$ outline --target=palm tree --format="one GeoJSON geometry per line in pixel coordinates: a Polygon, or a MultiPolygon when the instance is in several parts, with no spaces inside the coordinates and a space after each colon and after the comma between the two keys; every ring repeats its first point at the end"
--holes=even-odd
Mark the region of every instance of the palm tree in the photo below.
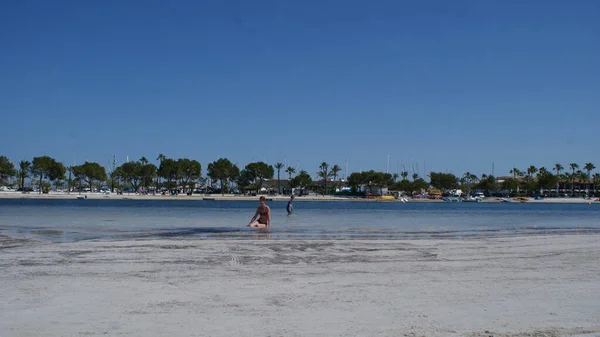
{"type": "Polygon", "coordinates": [[[514,168],[509,171],[512,175],[513,173],[513,177],[515,180],[517,176],[522,176],[523,173],[518,168],[514,168]]]}
{"type": "Polygon", "coordinates": [[[29,175],[31,164],[29,161],[20,161],[19,164],[20,167],[19,172],[20,183],[20,187],[24,192],[24,186],[25,180],[29,175]]]}
{"type": "Polygon", "coordinates": [[[337,187],[337,183],[338,173],[342,170],[340,166],[336,164],[331,168],[331,173],[329,173],[333,176],[334,184],[334,188],[336,188],[337,187]]]}
{"type": "Polygon", "coordinates": [[[577,173],[577,177],[579,181],[579,192],[581,192],[581,187],[582,183],[584,183],[586,195],[589,191],[588,186],[589,184],[590,176],[586,173],[580,170],[578,170],[577,173]]]}
{"type": "Polygon", "coordinates": [[[284,166],[282,163],[278,162],[274,165],[275,170],[276,168],[277,170],[277,186],[278,194],[281,194],[280,183],[280,171],[283,167],[284,166]]]}
{"type": "Polygon", "coordinates": [[[467,192],[467,194],[470,194],[471,190],[472,184],[478,180],[478,177],[475,175],[469,172],[465,172],[463,175],[463,176],[460,181],[464,185],[465,189],[467,192]]]}
{"type": "Polygon", "coordinates": [[[294,174],[296,170],[295,169],[295,168],[288,166],[285,171],[289,176],[288,182],[288,186],[290,186],[290,194],[292,193],[291,186],[292,174],[294,174]]]}
{"type": "Polygon", "coordinates": [[[397,181],[399,177],[399,174],[398,173],[394,173],[393,175],[392,173],[392,178],[394,182],[398,182],[397,181]]]}
{"type": "Polygon", "coordinates": [[[532,165],[527,169],[527,173],[530,179],[531,178],[532,178],[535,173],[537,173],[538,169],[534,166],[532,165]]]}
{"type": "Polygon", "coordinates": [[[561,174],[560,173],[564,168],[560,163],[556,163],[553,169],[554,171],[555,169],[556,173],[557,176],[561,174]]]}
{"type": "MultiPolygon", "coordinates": [[[[67,186],[68,194],[70,194],[72,187],[73,180],[72,177],[73,170],[73,166],[70,166],[66,168],[69,173],[69,175],[67,183],[68,187],[67,186]]],[[[114,192],[114,180],[112,179],[112,175],[114,172],[114,170],[111,174],[111,192],[114,192]]]]}
{"type": "Polygon", "coordinates": [[[538,169],[535,166],[531,165],[526,171],[527,175],[525,179],[526,179],[527,184],[526,185],[527,193],[529,193],[530,183],[533,178],[534,174],[537,173],[538,169]]]}
{"type": "Polygon", "coordinates": [[[340,166],[336,164],[331,168],[331,174],[333,177],[334,181],[336,181],[338,176],[338,173],[342,170],[340,166]]]}
{"type": "MultiPolygon", "coordinates": [[[[593,170],[596,168],[591,162],[587,162],[584,166],[584,170],[588,171],[587,172],[588,178],[591,177],[592,177],[591,172],[593,170]]],[[[586,182],[586,187],[589,183],[589,180],[587,181],[586,182]]]]}
{"type": "MultiPolygon", "coordinates": [[[[162,164],[163,160],[164,160],[167,158],[163,153],[159,154],[157,158],[155,159],[159,161],[159,169],[162,164]]],[[[158,171],[157,169],[156,182],[156,192],[158,192],[158,189],[160,181],[160,176],[158,175],[158,171]]]]}
{"type": "Polygon", "coordinates": [[[575,175],[576,174],[567,172],[568,173],[564,173],[564,175],[565,181],[571,184],[571,197],[574,193],[574,185],[575,175]]]}
{"type": "Polygon", "coordinates": [[[579,168],[579,165],[576,163],[570,163],[569,165],[572,171],[571,178],[571,188],[572,196],[574,193],[574,182],[576,177],[575,172],[575,170],[579,168]]]}
{"type": "Polygon", "coordinates": [[[573,175],[574,174],[576,169],[580,168],[578,167],[580,166],[576,163],[570,163],[569,165],[572,170],[573,175]]]}
{"type": "Polygon", "coordinates": [[[595,197],[596,191],[596,185],[599,180],[600,182],[600,173],[594,173],[592,177],[593,177],[593,191],[595,197]]]}
{"type": "Polygon", "coordinates": [[[322,162],[320,166],[319,165],[320,171],[318,172],[318,176],[323,179],[324,183],[324,189],[325,193],[323,194],[327,195],[327,181],[328,179],[331,175],[331,171],[329,171],[329,164],[325,162],[322,162]]]}
{"type": "Polygon", "coordinates": [[[413,173],[412,175],[413,181],[417,181],[415,180],[419,178],[419,175],[416,173],[413,173]]]}
{"type": "Polygon", "coordinates": [[[556,191],[558,197],[559,191],[560,177],[561,177],[560,173],[564,168],[560,163],[556,163],[553,169],[554,170],[556,171],[556,174],[559,179],[557,182],[556,191]]]}
{"type": "Polygon", "coordinates": [[[402,179],[403,180],[407,180],[408,174],[408,172],[406,171],[402,171],[400,175],[401,175],[402,179]]]}
{"type": "MultiPolygon", "coordinates": [[[[520,170],[516,168],[514,168],[509,172],[513,173],[513,177],[516,181],[517,179],[517,177],[521,177],[523,176],[523,172],[520,170]]],[[[517,184],[517,193],[520,193],[520,188],[522,181],[521,179],[518,179],[517,184]]]]}

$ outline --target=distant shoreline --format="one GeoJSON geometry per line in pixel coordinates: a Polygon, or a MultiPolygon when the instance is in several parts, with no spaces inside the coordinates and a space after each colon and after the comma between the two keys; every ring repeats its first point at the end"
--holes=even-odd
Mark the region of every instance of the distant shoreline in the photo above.
{"type": "MultiPolygon", "coordinates": [[[[77,199],[78,196],[87,196],[87,199],[101,200],[189,200],[193,201],[204,200],[227,201],[258,201],[260,195],[254,196],[235,195],[227,194],[223,195],[217,194],[212,194],[208,195],[202,194],[194,194],[190,196],[185,194],[175,195],[163,195],[120,194],[112,193],[107,195],[99,193],[57,193],[41,194],[34,192],[25,193],[17,192],[0,192],[0,199],[77,199]]],[[[403,202],[395,199],[391,200],[343,197],[330,196],[296,196],[294,201],[341,201],[364,202],[403,202]]],[[[287,201],[291,198],[287,195],[273,196],[264,195],[268,201],[287,201]]],[[[407,202],[445,202],[441,200],[415,199],[407,202]]]]}
{"type": "MultiPolygon", "coordinates": [[[[176,196],[166,195],[117,194],[113,193],[107,195],[99,193],[58,193],[40,194],[33,192],[26,193],[16,192],[0,192],[0,199],[77,199],[78,196],[87,196],[87,199],[100,200],[187,200],[194,201],[203,200],[226,201],[254,201],[258,200],[259,196],[226,195],[213,195],[195,194],[190,196],[182,194],[176,196]]],[[[352,197],[324,196],[301,196],[295,198],[295,201],[331,201],[393,203],[402,203],[402,201],[395,199],[391,200],[387,199],[372,199],[352,197]]],[[[597,199],[570,198],[548,198],[540,200],[536,200],[531,198],[525,201],[520,201],[510,198],[511,203],[554,203],[571,204],[575,203],[582,204],[600,204],[597,199]]],[[[445,201],[432,199],[408,199],[407,203],[445,203],[445,201]]],[[[289,196],[265,196],[268,201],[285,201],[289,200],[289,196]]],[[[502,203],[503,201],[497,198],[484,198],[480,203],[502,203]]]]}

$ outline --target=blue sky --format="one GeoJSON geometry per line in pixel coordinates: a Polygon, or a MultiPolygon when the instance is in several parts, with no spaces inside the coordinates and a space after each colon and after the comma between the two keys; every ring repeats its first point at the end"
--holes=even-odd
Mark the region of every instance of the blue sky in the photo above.
{"type": "Polygon", "coordinates": [[[511,167],[546,166],[591,161],[600,167],[598,126],[600,121],[600,1],[347,1],[66,1],[4,1],[0,3],[0,145],[0,153],[15,161],[48,154],[68,164],[90,160],[106,165],[114,153],[119,162],[144,156],[154,160],[160,152],[172,158],[189,157],[206,164],[224,156],[243,166],[251,161],[286,162],[314,174],[323,160],[344,167],[347,159],[349,172],[370,169],[385,171],[390,157],[389,171],[414,170],[485,173],[507,174],[511,167]]]}

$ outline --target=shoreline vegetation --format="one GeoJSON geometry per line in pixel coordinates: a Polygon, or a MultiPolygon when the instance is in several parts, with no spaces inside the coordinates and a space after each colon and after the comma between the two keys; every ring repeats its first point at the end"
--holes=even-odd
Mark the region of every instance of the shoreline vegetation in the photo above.
{"type": "MultiPolygon", "coordinates": [[[[82,198],[96,200],[180,200],[197,201],[201,200],[216,201],[256,201],[261,195],[254,196],[227,194],[223,195],[219,194],[194,194],[190,195],[182,194],[177,195],[145,194],[136,194],[132,193],[128,194],[77,192],[68,193],[64,192],[52,192],[41,194],[34,192],[23,193],[21,192],[0,192],[0,199],[75,199],[82,198]]],[[[418,198],[396,199],[384,199],[355,197],[333,196],[296,196],[295,201],[329,201],[352,202],[375,202],[398,203],[446,203],[447,201],[440,199],[418,198]]],[[[579,198],[546,198],[538,200],[534,198],[503,198],[487,197],[477,201],[480,203],[501,203],[505,202],[524,203],[560,203],[571,204],[575,203],[580,204],[600,204],[600,201],[596,198],[591,199],[579,198]]],[[[268,201],[289,201],[289,195],[264,195],[268,201]]]]}
{"type": "Polygon", "coordinates": [[[289,195],[303,196],[303,200],[356,200],[352,196],[360,196],[381,201],[393,196],[402,202],[413,201],[423,202],[422,197],[433,199],[489,197],[485,201],[509,201],[528,202],[530,198],[538,199],[557,198],[545,202],[575,202],[576,198],[595,201],[600,195],[600,173],[593,172],[596,168],[593,163],[587,162],[581,167],[576,162],[564,167],[559,163],[550,168],[530,166],[524,170],[512,168],[508,176],[478,175],[468,172],[458,176],[451,173],[428,171],[423,172],[412,170],[412,175],[405,169],[401,172],[393,173],[373,171],[345,172],[341,176],[342,166],[322,162],[316,171],[310,172],[278,162],[272,165],[261,161],[249,163],[243,167],[238,166],[225,157],[207,164],[203,173],[203,165],[195,159],[183,158],[173,159],[161,154],[156,159],[157,166],[144,156],[136,161],[127,161],[118,166],[114,156],[112,165],[106,167],[96,162],[86,162],[80,165],[66,166],[50,156],[34,157],[31,162],[23,160],[16,164],[4,156],[0,156],[0,191],[8,192],[12,191],[45,194],[58,192],[85,193],[93,192],[116,194],[129,198],[139,194],[154,198],[159,194],[178,198],[183,194],[195,199],[199,195],[207,198],[224,199],[224,195],[235,194],[237,200],[248,195],[266,194],[270,196],[289,195]]]}

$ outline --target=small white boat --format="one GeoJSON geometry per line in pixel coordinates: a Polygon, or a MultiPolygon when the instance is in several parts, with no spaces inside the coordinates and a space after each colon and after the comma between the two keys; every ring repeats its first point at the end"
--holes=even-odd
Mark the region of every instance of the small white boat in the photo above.
{"type": "Polygon", "coordinates": [[[87,199],[87,196],[84,196],[79,195],[75,198],[82,200],[85,199],[87,199]]]}

